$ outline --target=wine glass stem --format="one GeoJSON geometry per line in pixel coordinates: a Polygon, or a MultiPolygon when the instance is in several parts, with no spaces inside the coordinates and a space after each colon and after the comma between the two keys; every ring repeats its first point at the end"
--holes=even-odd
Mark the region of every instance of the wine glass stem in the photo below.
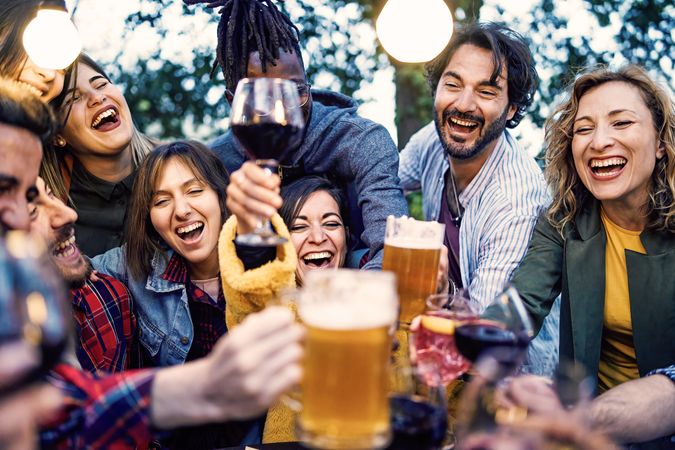
{"type": "MultiPolygon", "coordinates": [[[[277,233],[272,229],[271,223],[269,219],[261,216],[258,224],[253,233],[264,237],[268,237],[273,236],[277,233]]],[[[254,162],[270,175],[278,173],[279,163],[276,159],[259,159],[254,162]]]]}

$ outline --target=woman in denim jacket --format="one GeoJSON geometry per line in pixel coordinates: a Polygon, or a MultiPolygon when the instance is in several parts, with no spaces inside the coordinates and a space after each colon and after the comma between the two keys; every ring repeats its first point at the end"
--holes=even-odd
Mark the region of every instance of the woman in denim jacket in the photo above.
{"type": "MultiPolygon", "coordinates": [[[[144,366],[167,366],[181,364],[207,355],[220,337],[227,332],[225,317],[225,299],[230,295],[224,291],[219,278],[218,239],[221,228],[228,216],[225,191],[230,178],[222,164],[211,150],[199,143],[180,141],[160,146],[149,154],[138,170],[128,214],[126,244],[94,258],[92,264],[95,270],[111,275],[127,285],[133,297],[144,366]]],[[[212,429],[173,434],[169,447],[207,448],[257,443],[260,439],[261,428],[244,423],[230,426],[218,425],[212,429]]],[[[286,252],[294,253],[291,246],[286,252]]]]}

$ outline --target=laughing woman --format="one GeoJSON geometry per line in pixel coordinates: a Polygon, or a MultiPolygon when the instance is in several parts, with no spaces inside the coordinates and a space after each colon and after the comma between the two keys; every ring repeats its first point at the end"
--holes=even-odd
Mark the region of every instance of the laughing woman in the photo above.
{"type": "MultiPolygon", "coordinates": [[[[285,288],[301,285],[308,272],[315,270],[332,270],[344,265],[348,247],[348,231],[345,226],[346,208],[342,191],[326,178],[315,176],[308,176],[295,181],[281,189],[279,201],[283,197],[283,204],[278,213],[271,216],[272,223],[279,235],[290,239],[286,244],[275,249],[256,263],[250,260],[245,263],[241,259],[244,248],[237,248],[234,242],[235,235],[247,233],[251,227],[246,224],[242,211],[247,210],[251,200],[247,195],[239,196],[243,179],[250,180],[261,172],[258,166],[246,163],[243,168],[233,174],[233,180],[228,189],[228,206],[239,215],[230,216],[221,233],[219,243],[219,254],[222,283],[228,299],[226,316],[229,327],[234,327],[248,315],[263,309],[269,300],[285,288]],[[245,179],[241,171],[249,172],[245,179]],[[262,265],[258,263],[270,261],[262,265]]],[[[263,442],[276,442],[293,441],[297,439],[293,431],[293,414],[284,404],[277,404],[268,412],[263,435],[263,442]]],[[[275,178],[262,173],[261,183],[274,183],[275,178]]],[[[261,195],[270,194],[272,199],[277,195],[273,187],[269,192],[257,191],[261,195]]]]}
{"type": "Polygon", "coordinates": [[[546,177],[554,198],[550,209],[537,225],[527,253],[513,280],[536,324],[540,326],[558,294],[562,292],[560,354],[583,363],[591,374],[597,376],[598,391],[603,391],[675,362],[675,203],[675,113],[670,93],[658,85],[639,67],[629,66],[617,71],[599,69],[577,77],[566,100],[546,123],[546,177]]]}
{"type": "Polygon", "coordinates": [[[139,132],[134,125],[129,107],[120,89],[112,83],[102,68],[88,56],[82,54],[65,77],[65,88],[50,104],[60,117],[63,128],[54,141],[55,147],[45,151],[42,176],[55,193],[62,199],[68,199],[78,214],[76,229],[79,244],[86,255],[94,256],[121,244],[128,203],[138,166],[155,145],[153,141],[139,132]]]}
{"type": "Polygon", "coordinates": [[[131,199],[125,246],[112,249],[92,259],[92,265],[96,270],[113,276],[126,284],[134,297],[141,341],[146,351],[150,364],[160,366],[174,365],[204,356],[220,335],[225,333],[224,313],[225,301],[219,285],[217,247],[218,235],[227,215],[224,196],[229,176],[212,152],[198,142],[177,142],[160,146],[148,156],[139,168],[131,199]]]}
{"type": "MultiPolygon", "coordinates": [[[[127,285],[133,296],[145,366],[165,366],[176,365],[206,356],[221,336],[226,333],[225,314],[226,297],[220,284],[217,247],[219,232],[228,215],[225,203],[225,191],[229,178],[225,169],[213,152],[198,142],[177,142],[158,146],[139,167],[131,198],[125,246],[113,249],[92,259],[93,268],[120,280],[127,285]]],[[[189,430],[173,434],[171,442],[163,442],[168,448],[205,448],[224,447],[257,442],[257,430],[252,421],[189,430]]]]}
{"type": "MultiPolygon", "coordinates": [[[[249,231],[238,216],[232,216],[225,225],[220,236],[219,247],[221,274],[223,285],[230,299],[227,309],[228,326],[232,327],[240,322],[249,314],[262,310],[267,301],[283,289],[302,284],[307,273],[313,270],[328,270],[343,267],[348,251],[348,231],[345,225],[346,213],[346,204],[341,190],[326,178],[315,176],[308,176],[299,179],[281,189],[282,204],[278,214],[271,216],[271,222],[279,234],[290,240],[286,244],[275,249],[259,262],[270,261],[259,267],[251,260],[246,265],[240,258],[245,248],[237,248],[233,240],[237,234],[244,234],[249,231]]],[[[240,204],[230,196],[228,203],[236,211],[240,211],[240,204]]],[[[230,183],[229,192],[236,188],[238,181],[230,183]]],[[[256,173],[258,168],[247,165],[243,170],[251,169],[256,173]]]]}
{"type": "Polygon", "coordinates": [[[41,176],[57,196],[71,204],[78,213],[76,228],[80,245],[86,254],[93,256],[121,244],[126,210],[136,169],[147,153],[155,146],[154,142],[137,131],[133,124],[130,111],[120,90],[112,84],[103,70],[89,57],[83,55],[66,71],[40,68],[26,55],[21,40],[22,33],[42,3],[37,0],[3,0],[0,4],[0,76],[15,79],[28,87],[44,101],[50,103],[65,127],[55,141],[56,147],[45,148],[41,176]]]}

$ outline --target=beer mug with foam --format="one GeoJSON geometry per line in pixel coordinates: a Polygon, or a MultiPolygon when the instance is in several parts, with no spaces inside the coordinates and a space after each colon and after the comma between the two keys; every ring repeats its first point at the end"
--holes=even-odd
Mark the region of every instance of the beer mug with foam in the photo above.
{"type": "Polygon", "coordinates": [[[400,303],[399,326],[406,330],[415,316],[422,314],[425,310],[425,303],[428,296],[437,292],[437,278],[441,249],[443,244],[445,228],[444,223],[420,221],[404,216],[398,218],[388,216],[384,244],[384,254],[382,270],[394,272],[397,278],[397,286],[400,303]]]}
{"type": "Polygon", "coordinates": [[[304,373],[301,385],[301,410],[298,417],[297,430],[299,439],[314,448],[338,449],[383,448],[391,441],[390,414],[387,391],[388,385],[388,368],[393,330],[396,324],[398,304],[394,277],[391,273],[340,269],[334,271],[312,271],[308,274],[297,303],[299,316],[307,330],[305,345],[304,373]]]}

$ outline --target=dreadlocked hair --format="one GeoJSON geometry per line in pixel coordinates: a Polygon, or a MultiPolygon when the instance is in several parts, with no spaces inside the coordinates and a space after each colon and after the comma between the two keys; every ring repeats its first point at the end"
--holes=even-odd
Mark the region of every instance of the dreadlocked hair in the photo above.
{"type": "Polygon", "coordinates": [[[285,14],[281,12],[271,0],[183,0],[186,5],[206,4],[209,9],[221,8],[218,12],[221,16],[218,26],[217,58],[212,69],[212,76],[219,65],[222,69],[228,89],[234,89],[238,81],[246,76],[250,53],[258,51],[263,71],[267,71],[268,64],[275,65],[279,57],[279,49],[300,55],[299,40],[299,32],[297,28],[285,14]]]}

